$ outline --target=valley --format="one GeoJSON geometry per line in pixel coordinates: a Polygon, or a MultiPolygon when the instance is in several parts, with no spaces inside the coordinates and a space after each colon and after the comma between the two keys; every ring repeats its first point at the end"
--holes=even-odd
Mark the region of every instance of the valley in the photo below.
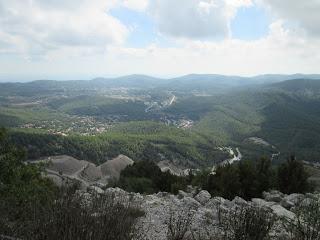
{"type": "Polygon", "coordinates": [[[0,125],[11,129],[11,140],[26,149],[30,159],[64,154],[96,163],[102,163],[120,154],[124,154],[136,161],[142,159],[151,159],[156,162],[167,161],[183,168],[209,167],[233,156],[235,160],[241,158],[254,161],[263,156],[271,158],[274,164],[284,161],[292,154],[303,160],[313,162],[319,161],[320,131],[320,86],[314,75],[309,80],[307,75],[302,79],[294,79],[294,76],[265,76],[258,78],[240,78],[216,75],[190,75],[174,79],[160,79],[139,75],[134,75],[115,79],[96,79],[89,81],[37,81],[26,83],[0,83],[0,125]],[[236,154],[219,148],[229,146],[233,151],[242,150],[236,154]]]}

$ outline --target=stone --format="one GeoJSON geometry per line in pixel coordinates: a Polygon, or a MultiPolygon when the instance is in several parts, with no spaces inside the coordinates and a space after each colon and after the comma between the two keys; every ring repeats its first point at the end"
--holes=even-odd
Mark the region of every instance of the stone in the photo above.
{"type": "Polygon", "coordinates": [[[282,200],[284,196],[283,194],[277,191],[272,191],[270,192],[263,192],[263,196],[265,200],[271,202],[269,201],[280,203],[282,200]]]}
{"type": "Polygon", "coordinates": [[[283,218],[293,219],[295,218],[295,214],[293,212],[289,211],[283,207],[279,205],[274,205],[270,207],[272,208],[270,209],[272,209],[274,214],[279,217],[285,217],[283,218]]]}
{"type": "Polygon", "coordinates": [[[254,198],[251,200],[253,205],[259,207],[270,207],[276,204],[275,202],[268,202],[263,199],[258,198],[254,198]]]}
{"type": "Polygon", "coordinates": [[[99,194],[103,194],[104,192],[105,191],[100,188],[96,186],[89,186],[88,189],[95,192],[99,194]]]}
{"type": "Polygon", "coordinates": [[[282,199],[282,201],[280,203],[281,206],[289,210],[296,205],[291,201],[287,199],[282,199]]]}
{"type": "Polygon", "coordinates": [[[283,200],[293,203],[294,205],[298,205],[304,198],[304,195],[302,194],[293,193],[293,194],[288,195],[283,198],[283,200]]]}
{"type": "Polygon", "coordinates": [[[237,196],[237,197],[234,198],[232,202],[237,205],[240,206],[247,206],[248,204],[248,202],[243,199],[242,198],[237,196]]]}
{"type": "Polygon", "coordinates": [[[194,198],[196,200],[201,204],[204,205],[211,199],[211,196],[209,192],[205,190],[203,190],[199,192],[194,198]]]}
{"type": "Polygon", "coordinates": [[[179,190],[178,193],[178,198],[183,199],[181,198],[188,197],[192,197],[192,195],[181,190],[179,190]]]}
{"type": "Polygon", "coordinates": [[[183,204],[187,206],[188,208],[192,209],[196,209],[200,207],[201,205],[200,203],[193,198],[189,197],[186,197],[182,199],[183,204]]]}
{"type": "MultiPolygon", "coordinates": [[[[206,191],[201,191],[193,197],[190,193],[181,191],[176,195],[165,193],[161,193],[146,195],[135,193],[128,193],[120,189],[114,189],[107,189],[105,192],[112,194],[130,197],[129,201],[137,204],[145,212],[144,216],[138,219],[139,231],[146,233],[146,239],[167,240],[168,225],[172,214],[179,219],[190,215],[192,218],[191,225],[189,226],[190,230],[198,233],[202,231],[211,232],[216,232],[220,230],[216,228],[220,218],[220,213],[232,211],[240,207],[251,206],[264,208],[270,210],[277,216],[281,218],[293,219],[297,216],[289,208],[293,209],[292,205],[298,203],[302,199],[307,206],[312,199],[300,194],[295,194],[285,195],[275,191],[264,194],[267,199],[253,198],[250,202],[236,196],[232,201],[219,197],[213,197],[206,191]],[[278,200],[281,198],[281,202],[269,201],[265,199],[278,200]],[[278,199],[274,199],[276,195],[278,199]]],[[[285,230],[281,224],[276,224],[271,234],[276,239],[285,230]]]]}

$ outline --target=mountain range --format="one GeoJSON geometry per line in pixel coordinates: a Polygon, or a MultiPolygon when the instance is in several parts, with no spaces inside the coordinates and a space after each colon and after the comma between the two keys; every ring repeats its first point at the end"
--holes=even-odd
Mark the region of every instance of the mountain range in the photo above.
{"type": "Polygon", "coordinates": [[[98,163],[124,153],[134,160],[141,158],[151,158],[155,161],[168,160],[186,165],[205,165],[223,159],[224,155],[216,149],[221,146],[239,147],[245,158],[254,159],[264,156],[271,157],[278,156],[274,161],[282,161],[292,154],[305,161],[320,161],[320,75],[264,75],[249,77],[192,74],[172,79],[162,79],[141,75],[133,75],[116,78],[98,78],[91,80],[60,81],[42,80],[25,83],[0,83],[0,124],[11,129],[13,139],[28,150],[30,156],[41,157],[53,154],[70,154],[64,145],[66,141],[73,146],[73,156],[98,163]],[[93,153],[89,153],[89,149],[82,146],[91,144],[93,153]]]}

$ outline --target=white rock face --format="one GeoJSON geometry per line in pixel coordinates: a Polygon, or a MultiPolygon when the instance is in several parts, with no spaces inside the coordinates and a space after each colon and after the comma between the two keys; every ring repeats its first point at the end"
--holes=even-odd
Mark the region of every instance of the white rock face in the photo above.
{"type": "Polygon", "coordinates": [[[279,217],[285,217],[283,218],[293,219],[295,218],[295,214],[294,213],[287,210],[281,206],[279,205],[274,205],[272,206],[271,207],[271,208],[275,214],[276,215],[279,217]]]}
{"type": "MultiPolygon", "coordinates": [[[[295,219],[295,214],[289,210],[302,202],[304,204],[309,204],[311,197],[319,199],[320,195],[313,194],[308,196],[300,194],[295,194],[287,195],[277,192],[264,193],[265,199],[254,198],[250,202],[238,197],[230,201],[220,197],[213,197],[206,191],[202,190],[193,197],[194,193],[179,191],[178,195],[173,195],[168,193],[160,192],[156,194],[148,195],[144,195],[136,193],[130,193],[118,188],[110,188],[105,190],[104,194],[110,194],[123,199],[125,198],[139,206],[145,212],[145,216],[141,217],[138,222],[139,230],[147,235],[145,239],[163,240],[167,240],[168,226],[170,220],[170,216],[177,221],[186,219],[189,217],[192,219],[190,229],[191,230],[200,234],[206,231],[212,232],[217,230],[213,227],[219,223],[219,211],[231,211],[235,209],[250,206],[255,206],[261,208],[268,209],[280,218],[295,219]]],[[[275,234],[278,236],[285,233],[284,229],[281,229],[281,224],[276,223],[275,230],[270,234],[275,234]]]]}
{"type": "Polygon", "coordinates": [[[278,191],[272,191],[270,192],[264,192],[263,195],[265,200],[268,201],[277,202],[277,203],[281,202],[282,198],[283,200],[284,194],[278,191]]]}
{"type": "Polygon", "coordinates": [[[204,205],[210,200],[211,196],[209,192],[205,190],[200,191],[195,197],[195,201],[196,199],[200,204],[204,205]]]}

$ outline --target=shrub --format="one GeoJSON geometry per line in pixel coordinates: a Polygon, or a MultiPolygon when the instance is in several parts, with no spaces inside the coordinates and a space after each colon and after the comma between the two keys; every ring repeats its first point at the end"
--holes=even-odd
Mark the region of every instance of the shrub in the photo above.
{"type": "Polygon", "coordinates": [[[139,161],[130,166],[126,167],[121,173],[118,185],[125,190],[131,192],[148,193],[148,194],[160,191],[176,193],[180,190],[184,189],[187,185],[188,181],[188,177],[182,177],[176,176],[167,171],[168,172],[162,172],[160,168],[152,161],[139,161]]]}
{"type": "Polygon", "coordinates": [[[142,215],[141,211],[126,200],[117,198],[113,196],[102,195],[94,194],[90,196],[76,193],[72,193],[69,191],[62,191],[57,199],[45,205],[41,205],[36,202],[27,204],[29,206],[22,208],[23,212],[21,218],[17,221],[13,222],[10,233],[4,234],[27,240],[38,240],[75,239],[88,240],[92,239],[99,240],[126,240],[133,239],[135,235],[135,225],[138,217],[142,215]]]}
{"type": "Polygon", "coordinates": [[[228,211],[222,211],[220,217],[220,227],[223,233],[223,239],[230,240],[261,240],[268,239],[269,234],[273,227],[276,220],[276,218],[273,213],[269,210],[252,206],[244,206],[242,207],[236,207],[235,209],[228,211]]]}
{"type": "Polygon", "coordinates": [[[36,165],[30,165],[23,163],[23,153],[6,141],[5,133],[0,128],[0,239],[47,240],[65,240],[74,239],[89,240],[93,239],[98,240],[122,240],[133,239],[135,236],[135,223],[142,212],[126,200],[117,198],[115,196],[78,194],[74,188],[60,190],[54,186],[52,182],[43,177],[41,167],[36,165]]]}
{"type": "Polygon", "coordinates": [[[317,200],[313,199],[309,199],[309,202],[301,202],[298,206],[294,211],[296,215],[296,219],[283,219],[284,226],[290,236],[290,239],[295,240],[320,240],[320,201],[318,198],[317,200]]]}
{"type": "Polygon", "coordinates": [[[294,156],[293,156],[289,159],[278,168],[278,180],[279,190],[284,193],[290,194],[291,193],[304,193],[310,190],[311,186],[308,182],[308,178],[309,176],[304,167],[302,162],[296,160],[294,156]]]}
{"type": "Polygon", "coordinates": [[[168,224],[167,237],[168,240],[187,240],[191,239],[192,236],[190,231],[191,229],[192,220],[193,216],[189,210],[185,210],[180,212],[176,211],[177,212],[171,211],[168,224]]]}
{"type": "Polygon", "coordinates": [[[210,174],[208,176],[208,180],[207,189],[205,189],[212,193],[210,194],[221,196],[228,199],[232,199],[236,196],[239,195],[239,191],[241,187],[239,179],[238,167],[235,165],[229,165],[229,164],[225,166],[218,166],[214,175],[210,174]]]}
{"type": "Polygon", "coordinates": [[[194,231],[191,227],[193,220],[193,215],[190,211],[175,213],[171,213],[168,226],[168,240],[243,240],[265,240],[269,239],[269,235],[277,219],[271,210],[252,206],[238,206],[234,208],[226,210],[217,205],[217,208],[219,220],[218,222],[208,220],[211,225],[194,231]]]}

